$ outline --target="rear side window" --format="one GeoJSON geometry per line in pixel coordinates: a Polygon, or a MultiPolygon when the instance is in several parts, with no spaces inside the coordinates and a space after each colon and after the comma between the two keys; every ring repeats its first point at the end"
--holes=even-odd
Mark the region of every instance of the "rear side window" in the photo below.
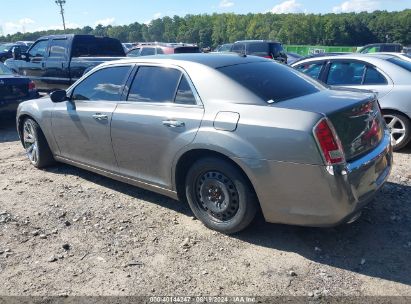
{"type": "Polygon", "coordinates": [[[313,78],[318,79],[320,75],[322,67],[324,66],[323,62],[319,62],[315,63],[307,63],[300,65],[296,68],[297,70],[306,74],[313,78]]]}
{"type": "Polygon", "coordinates": [[[174,53],[178,54],[179,53],[200,53],[200,49],[197,47],[178,47],[174,49],[174,53]]]}
{"type": "Polygon", "coordinates": [[[241,53],[245,53],[245,45],[241,43],[236,43],[234,44],[233,45],[231,52],[232,50],[232,52],[241,53]]]}
{"type": "Polygon", "coordinates": [[[142,48],[141,53],[140,51],[140,56],[146,56],[155,55],[156,53],[155,48],[142,48]]]}
{"type": "Polygon", "coordinates": [[[279,43],[271,43],[270,46],[270,50],[274,57],[278,57],[279,56],[283,53],[284,53],[284,51],[283,46],[279,43]]]}
{"type": "Polygon", "coordinates": [[[67,39],[60,39],[56,40],[52,40],[51,42],[50,49],[50,53],[49,58],[64,58],[66,57],[67,43],[67,39]]]}
{"type": "Polygon", "coordinates": [[[366,74],[365,72],[365,77],[363,83],[365,85],[370,85],[387,84],[387,81],[383,75],[375,69],[371,67],[367,67],[366,74]]]}
{"type": "Polygon", "coordinates": [[[180,81],[182,73],[175,69],[159,67],[140,67],[130,88],[128,99],[128,101],[145,102],[154,102],[158,103],[173,102],[176,95],[177,87],[180,81]]]}
{"type": "Polygon", "coordinates": [[[119,67],[114,67],[102,69],[97,71],[85,79],[79,84],[75,88],[72,95],[73,100],[95,101],[99,100],[104,101],[120,101],[126,78],[130,70],[130,66],[123,66],[119,67]]]}
{"type": "Polygon", "coordinates": [[[230,78],[234,80],[265,101],[269,103],[278,102],[293,98],[315,93],[323,89],[323,86],[317,82],[287,66],[272,62],[260,62],[256,63],[241,64],[219,68],[218,70],[230,78]]]}
{"type": "Polygon", "coordinates": [[[177,91],[175,99],[175,103],[179,104],[183,104],[192,105],[196,104],[196,100],[189,84],[185,76],[183,74],[178,88],[177,91]]]}
{"type": "Polygon", "coordinates": [[[365,70],[366,65],[358,62],[332,62],[330,68],[327,80],[327,84],[332,85],[361,85],[365,70]]]}
{"type": "Polygon", "coordinates": [[[72,57],[87,57],[110,56],[125,56],[125,52],[123,47],[119,40],[111,38],[104,37],[82,36],[75,36],[73,41],[72,52],[72,57]]]}
{"type": "Polygon", "coordinates": [[[265,43],[251,43],[248,45],[247,54],[259,56],[268,56],[270,52],[269,48],[269,44],[265,43]]]}

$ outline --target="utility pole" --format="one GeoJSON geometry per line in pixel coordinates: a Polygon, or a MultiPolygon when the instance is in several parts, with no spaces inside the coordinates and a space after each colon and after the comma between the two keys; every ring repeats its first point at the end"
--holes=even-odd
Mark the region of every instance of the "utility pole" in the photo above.
{"type": "Polygon", "coordinates": [[[66,1],[67,0],[55,0],[55,2],[59,7],[60,5],[60,13],[62,17],[63,25],[64,30],[66,30],[65,20],[64,15],[64,10],[63,6],[65,5],[66,1]]]}

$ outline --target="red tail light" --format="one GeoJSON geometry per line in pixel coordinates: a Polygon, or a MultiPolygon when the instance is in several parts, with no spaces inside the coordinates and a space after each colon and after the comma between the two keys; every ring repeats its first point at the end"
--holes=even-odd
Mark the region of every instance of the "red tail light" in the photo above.
{"type": "Polygon", "coordinates": [[[332,165],[341,163],[345,161],[345,158],[341,143],[335,132],[334,128],[327,118],[323,118],[314,128],[313,132],[324,158],[326,165],[332,165]]]}
{"type": "Polygon", "coordinates": [[[36,88],[35,83],[32,81],[30,81],[28,87],[29,91],[34,91],[36,88]]]}
{"type": "Polygon", "coordinates": [[[273,59],[273,57],[271,56],[263,56],[264,58],[273,59]]]}

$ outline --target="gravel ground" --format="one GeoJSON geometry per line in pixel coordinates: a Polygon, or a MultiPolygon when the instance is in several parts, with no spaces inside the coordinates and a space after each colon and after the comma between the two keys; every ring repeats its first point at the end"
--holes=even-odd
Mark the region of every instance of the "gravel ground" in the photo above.
{"type": "Polygon", "coordinates": [[[259,219],[247,230],[235,236],[227,236],[208,230],[194,218],[187,205],[147,191],[114,181],[80,169],[62,164],[43,171],[35,169],[26,159],[12,123],[4,123],[0,128],[0,295],[35,295],[39,296],[62,295],[248,295],[294,295],[319,297],[325,295],[376,296],[411,295],[411,147],[395,155],[395,165],[390,180],[376,200],[365,209],[361,218],[355,223],[327,229],[307,228],[269,224],[259,219]]]}

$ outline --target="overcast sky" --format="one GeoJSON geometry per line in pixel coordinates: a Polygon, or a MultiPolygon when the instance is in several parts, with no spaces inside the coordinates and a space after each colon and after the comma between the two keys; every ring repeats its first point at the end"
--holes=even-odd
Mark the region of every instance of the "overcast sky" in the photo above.
{"type": "MultiPolygon", "coordinates": [[[[411,0],[288,0],[284,1],[268,0],[251,1],[247,0],[152,0],[148,1],[136,0],[66,0],[65,8],[67,25],[71,28],[76,27],[82,27],[87,25],[94,27],[98,24],[109,25],[122,25],[134,22],[147,23],[154,18],[177,15],[183,16],[190,14],[234,12],[235,13],[254,13],[271,11],[275,13],[308,13],[353,12],[381,10],[396,11],[411,8],[411,0]]],[[[3,1],[0,17],[0,34],[10,34],[18,31],[25,32],[48,29],[57,29],[62,28],[61,17],[58,13],[58,8],[54,0],[34,0],[3,1]]]]}

